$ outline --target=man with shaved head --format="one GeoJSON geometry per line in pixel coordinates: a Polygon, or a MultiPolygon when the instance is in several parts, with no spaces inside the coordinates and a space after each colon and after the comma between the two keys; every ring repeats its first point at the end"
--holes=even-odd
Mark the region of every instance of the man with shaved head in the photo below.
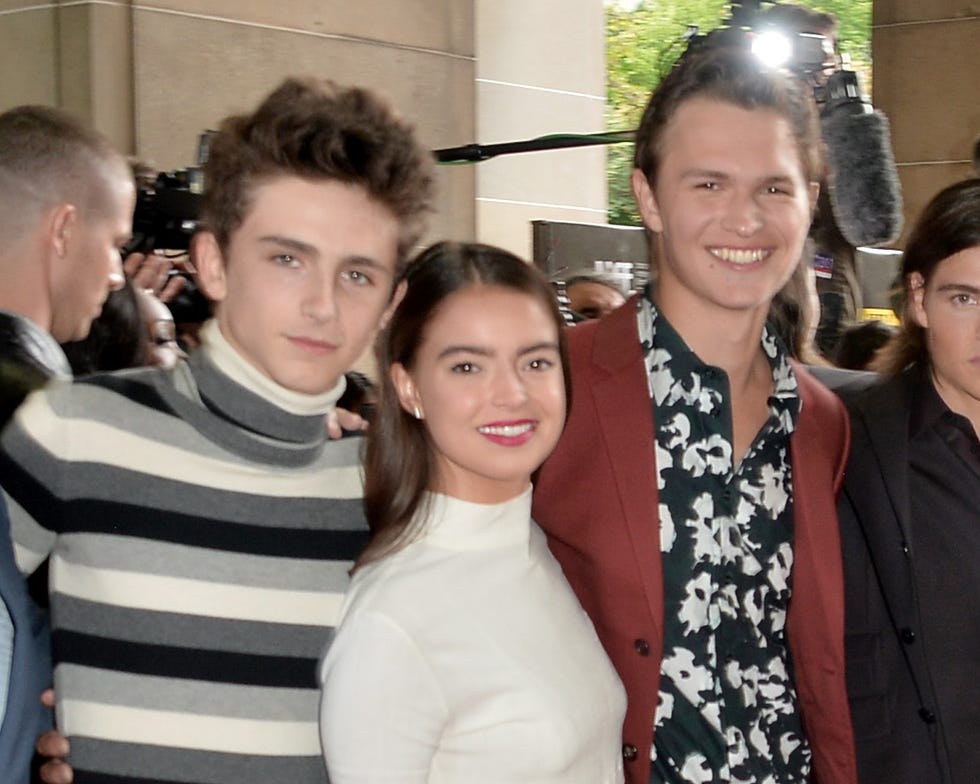
{"type": "MultiPolygon", "coordinates": [[[[136,193],[124,160],[103,137],[59,110],[37,106],[21,106],[0,114],[0,381],[0,425],[6,422],[28,393],[52,378],[70,376],[69,364],[57,343],[84,337],[110,291],[123,285],[119,247],[128,240],[136,193]]],[[[33,603],[13,559],[6,508],[0,498],[0,782],[27,782],[36,736],[50,725],[50,714],[40,705],[39,694],[51,684],[50,642],[46,615],[33,603]]]]}
{"type": "Polygon", "coordinates": [[[103,137],[57,109],[38,106],[21,106],[0,114],[0,272],[4,285],[0,286],[0,423],[6,420],[28,392],[50,378],[71,373],[57,344],[85,337],[110,291],[121,287],[124,281],[119,249],[129,239],[136,191],[124,159],[103,137]]]}

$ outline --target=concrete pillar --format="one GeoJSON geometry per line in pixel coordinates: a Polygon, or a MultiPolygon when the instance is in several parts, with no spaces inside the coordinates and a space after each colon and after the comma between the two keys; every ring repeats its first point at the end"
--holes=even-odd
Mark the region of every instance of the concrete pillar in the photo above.
{"type": "MultiPolygon", "coordinates": [[[[558,133],[586,134],[604,131],[605,87],[605,55],[604,12],[602,0],[476,0],[477,101],[477,139],[465,140],[488,144],[517,141],[558,133]]],[[[606,149],[602,146],[510,155],[477,164],[477,235],[480,240],[501,245],[526,258],[531,258],[531,221],[539,219],[605,224],[606,220],[606,149]]]]}
{"type": "Polygon", "coordinates": [[[893,145],[904,192],[906,231],[927,201],[940,189],[972,173],[972,144],[980,129],[980,7],[975,0],[875,0],[873,14],[874,104],[889,116],[893,145]]]}
{"type": "MultiPolygon", "coordinates": [[[[248,110],[287,74],[316,74],[342,83],[363,85],[383,92],[403,115],[412,120],[425,144],[435,149],[475,138],[474,0],[284,0],[142,0],[39,2],[35,0],[0,0],[0,109],[29,102],[60,106],[78,115],[108,135],[121,150],[149,160],[163,170],[194,164],[198,135],[228,114],[248,110]]],[[[445,167],[439,170],[439,198],[429,237],[471,238],[475,231],[475,173],[471,168],[445,167]]]]}

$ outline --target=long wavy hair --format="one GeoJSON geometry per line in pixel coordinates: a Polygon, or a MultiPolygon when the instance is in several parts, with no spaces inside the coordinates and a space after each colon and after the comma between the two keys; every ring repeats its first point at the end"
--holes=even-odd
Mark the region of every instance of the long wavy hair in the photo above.
{"type": "Polygon", "coordinates": [[[409,264],[405,274],[406,292],[379,340],[377,352],[380,375],[377,410],[367,435],[364,464],[364,509],[372,535],[370,543],[355,565],[354,570],[401,549],[419,534],[425,494],[435,478],[435,449],[424,420],[417,420],[401,406],[389,372],[393,364],[398,363],[411,371],[428,326],[443,304],[451,295],[476,285],[495,286],[527,294],[540,303],[552,317],[556,326],[567,398],[570,388],[564,324],[552,286],[541,271],[507,251],[482,244],[443,242],[428,248],[409,264]]]}
{"type": "Polygon", "coordinates": [[[925,330],[912,319],[911,304],[910,276],[918,271],[927,285],[933,272],[942,261],[957,253],[980,245],[980,178],[972,178],[948,186],[933,197],[923,210],[911,231],[903,254],[901,272],[902,287],[900,308],[901,326],[895,338],[882,349],[873,367],[887,374],[897,375],[913,363],[925,369],[930,365],[925,330]]]}

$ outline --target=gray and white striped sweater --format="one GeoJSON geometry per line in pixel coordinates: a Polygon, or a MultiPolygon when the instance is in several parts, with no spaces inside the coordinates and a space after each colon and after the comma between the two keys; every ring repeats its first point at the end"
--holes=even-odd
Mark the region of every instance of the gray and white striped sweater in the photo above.
{"type": "Polygon", "coordinates": [[[9,507],[19,566],[28,573],[50,554],[50,579],[59,727],[71,740],[76,784],[137,782],[301,784],[326,781],[318,737],[316,664],[346,588],[348,568],[368,538],[362,512],[358,438],[326,442],[323,414],[293,415],[230,379],[200,351],[174,371],[143,370],[54,385],[28,399],[1,438],[0,477],[9,507]]]}

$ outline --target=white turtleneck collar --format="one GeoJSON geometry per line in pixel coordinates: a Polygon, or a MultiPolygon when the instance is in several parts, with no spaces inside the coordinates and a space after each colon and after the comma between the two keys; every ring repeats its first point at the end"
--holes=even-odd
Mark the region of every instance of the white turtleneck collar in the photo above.
{"type": "Polygon", "coordinates": [[[420,535],[428,544],[448,549],[465,550],[482,550],[513,546],[528,546],[530,534],[532,488],[530,483],[525,491],[512,499],[496,504],[479,504],[433,492],[427,493],[427,504],[422,505],[427,514],[428,522],[420,535]]]}
{"type": "Polygon", "coordinates": [[[211,319],[200,329],[201,348],[210,362],[219,370],[234,381],[275,406],[289,413],[300,416],[309,416],[330,413],[346,388],[346,379],[342,375],[334,387],[326,392],[316,395],[295,392],[280,385],[261,372],[236,350],[224,336],[216,319],[211,319]]]}

